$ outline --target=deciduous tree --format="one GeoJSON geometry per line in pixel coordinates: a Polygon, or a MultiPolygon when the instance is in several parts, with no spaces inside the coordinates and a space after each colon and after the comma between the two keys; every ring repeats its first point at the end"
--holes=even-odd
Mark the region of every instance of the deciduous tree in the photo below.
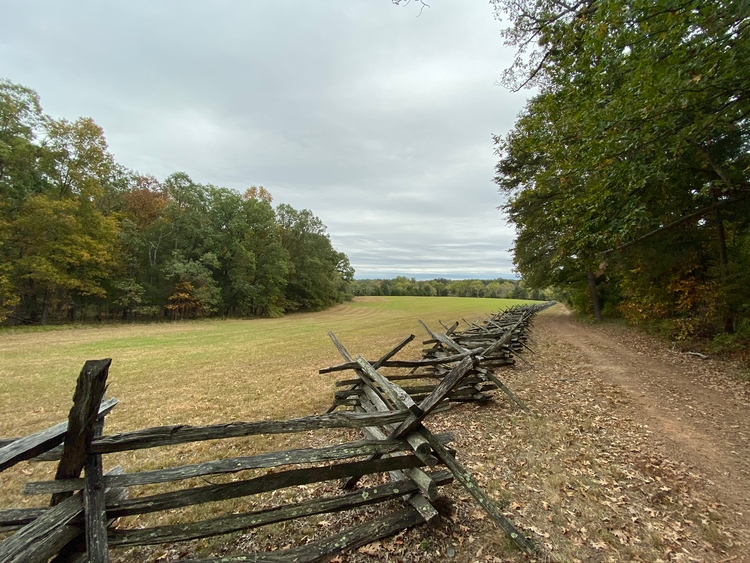
{"type": "MultiPolygon", "coordinates": [[[[633,288],[634,270],[660,290],[677,286],[666,280],[692,280],[695,287],[713,288],[702,293],[729,295],[728,286],[748,278],[743,266],[748,214],[750,163],[749,144],[750,76],[744,69],[750,66],[750,19],[743,1],[701,2],[694,0],[496,0],[492,3],[511,20],[505,38],[519,48],[518,57],[504,79],[513,87],[533,85],[539,89],[510,134],[498,142],[499,160],[497,182],[509,198],[505,207],[519,230],[515,247],[517,268],[534,284],[577,283],[598,273],[599,282],[611,278],[633,288]],[[645,269],[627,267],[651,246],[681,257],[666,276],[650,276],[645,269]],[[696,252],[681,251],[688,243],[696,252]]],[[[708,296],[688,314],[697,318],[698,310],[711,309],[709,317],[723,316],[723,330],[733,331],[735,302],[708,302],[708,296]]],[[[672,295],[668,310],[678,311],[676,295],[672,295]]],[[[639,299],[627,290],[622,298],[639,299]]]]}

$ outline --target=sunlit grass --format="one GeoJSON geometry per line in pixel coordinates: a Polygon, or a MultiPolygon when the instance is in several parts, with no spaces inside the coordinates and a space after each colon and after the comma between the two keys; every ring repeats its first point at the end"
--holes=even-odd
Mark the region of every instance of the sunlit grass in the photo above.
{"type": "MultiPolygon", "coordinates": [[[[423,332],[416,320],[421,319],[437,330],[440,320],[448,324],[463,317],[470,321],[483,313],[501,310],[519,301],[489,299],[407,297],[375,297],[358,299],[323,312],[290,315],[279,319],[210,320],[89,327],[60,327],[56,330],[0,330],[0,437],[21,436],[66,419],[78,373],[86,359],[112,358],[108,395],[117,397],[121,402],[107,418],[105,434],[167,424],[203,424],[268,418],[280,419],[323,412],[331,403],[335,381],[341,374],[319,375],[316,370],[342,361],[326,334],[331,329],[351,352],[375,359],[413,332],[419,337],[400,357],[419,357],[423,332]]],[[[287,439],[261,437],[244,441],[242,454],[236,451],[238,442],[193,444],[106,457],[107,466],[120,462],[128,471],[187,463],[230,455],[249,455],[257,450],[278,449],[287,439]]],[[[26,502],[19,494],[22,482],[33,478],[20,475],[13,469],[4,474],[4,483],[0,487],[0,507],[26,502]]],[[[34,474],[33,480],[50,477],[50,464],[24,464],[25,472],[34,474]]]]}

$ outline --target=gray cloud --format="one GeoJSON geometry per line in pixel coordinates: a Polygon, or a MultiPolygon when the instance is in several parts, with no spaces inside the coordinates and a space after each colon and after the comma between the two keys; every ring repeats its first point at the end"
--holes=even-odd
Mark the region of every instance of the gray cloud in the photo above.
{"type": "Polygon", "coordinates": [[[499,27],[487,2],[434,2],[417,18],[418,6],[396,7],[386,0],[353,3],[340,0],[255,2],[228,0],[214,2],[133,0],[125,2],[51,0],[31,2],[8,0],[0,26],[0,74],[37,90],[48,113],[71,118],[87,115],[103,126],[117,160],[127,166],[160,177],[181,169],[197,180],[242,190],[253,184],[268,187],[277,201],[312,210],[327,224],[336,248],[347,253],[359,277],[403,275],[422,277],[491,277],[511,275],[512,232],[496,208],[501,202],[491,181],[495,162],[491,134],[505,134],[525,102],[525,94],[511,94],[494,84],[513,54],[502,46],[499,27]]]}

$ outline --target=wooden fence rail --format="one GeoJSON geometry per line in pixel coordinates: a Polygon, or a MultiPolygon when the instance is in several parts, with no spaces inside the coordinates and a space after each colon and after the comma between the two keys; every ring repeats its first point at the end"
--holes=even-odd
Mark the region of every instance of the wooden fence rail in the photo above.
{"type": "Polygon", "coordinates": [[[104,397],[111,359],[87,361],[79,377],[68,421],[25,437],[0,441],[0,472],[26,460],[58,462],[55,480],[26,483],[24,494],[52,496],[48,508],[0,509],[0,532],[8,535],[0,544],[0,562],[72,561],[109,562],[111,548],[192,540],[240,531],[315,515],[343,511],[402,498],[407,507],[326,538],[283,551],[221,558],[209,561],[320,561],[439,516],[433,504],[442,486],[456,479],[520,548],[531,552],[537,548],[503,514],[456,459],[451,433],[433,434],[423,424],[426,418],[449,408],[452,401],[487,400],[486,391],[498,388],[522,408],[526,406],[502,383],[493,368],[510,364],[527,347],[527,330],[533,317],[542,307],[518,307],[466,323],[467,329],[457,332],[458,323],[438,334],[423,325],[429,337],[421,360],[393,360],[414,337],[409,337],[375,361],[351,355],[333,333],[331,338],[345,362],[320,371],[324,373],[349,370],[356,376],[337,384],[348,389],[335,391],[333,407],[325,414],[280,421],[239,422],[204,426],[165,426],[103,436],[105,417],[118,402],[104,397]],[[320,447],[309,447],[237,457],[126,474],[120,467],[103,474],[102,455],[194,442],[265,434],[296,433],[332,428],[362,429],[362,439],[320,447]],[[281,489],[342,479],[343,493],[249,512],[234,513],[203,520],[143,528],[129,528],[117,523],[118,518],[261,494],[281,489]],[[194,478],[251,471],[269,470],[262,474],[223,483],[192,486],[161,493],[130,497],[131,487],[178,482],[194,478]],[[388,475],[389,483],[352,490],[363,476],[388,475]],[[408,373],[386,375],[385,370],[406,369],[408,373]],[[428,381],[400,386],[396,381],[428,381]],[[331,412],[344,404],[353,410],[331,412]]]}

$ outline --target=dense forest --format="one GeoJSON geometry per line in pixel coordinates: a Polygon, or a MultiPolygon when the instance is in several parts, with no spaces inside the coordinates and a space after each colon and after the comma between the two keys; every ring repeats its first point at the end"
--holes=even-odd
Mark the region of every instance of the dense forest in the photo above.
{"type": "Polygon", "coordinates": [[[217,315],[272,316],[299,309],[318,310],[345,299],[354,272],[345,254],[335,251],[321,221],[308,210],[299,211],[284,203],[273,208],[271,195],[261,187],[250,187],[243,195],[228,188],[197,184],[186,173],[176,172],[162,181],[119,166],[108,148],[102,129],[89,117],[71,121],[51,118],[42,112],[38,95],[32,89],[0,79],[0,321],[11,324],[121,318],[188,318],[217,315]]]}
{"type": "Polygon", "coordinates": [[[516,268],[530,287],[558,286],[568,293],[573,304],[594,314],[621,315],[633,322],[655,322],[675,338],[717,338],[740,345],[750,337],[750,12],[744,1],[656,0],[493,0],[499,16],[510,25],[504,31],[507,42],[518,49],[516,61],[503,78],[513,90],[531,86],[536,90],[508,136],[496,139],[499,158],[496,180],[505,199],[503,207],[518,230],[514,251],[516,268]]]}
{"type": "Polygon", "coordinates": [[[550,289],[536,289],[528,288],[522,280],[508,280],[500,278],[491,280],[470,279],[462,280],[452,280],[441,278],[430,280],[419,280],[399,276],[393,279],[371,279],[353,280],[351,288],[354,296],[443,296],[545,300],[554,298],[554,291],[550,289]]]}

